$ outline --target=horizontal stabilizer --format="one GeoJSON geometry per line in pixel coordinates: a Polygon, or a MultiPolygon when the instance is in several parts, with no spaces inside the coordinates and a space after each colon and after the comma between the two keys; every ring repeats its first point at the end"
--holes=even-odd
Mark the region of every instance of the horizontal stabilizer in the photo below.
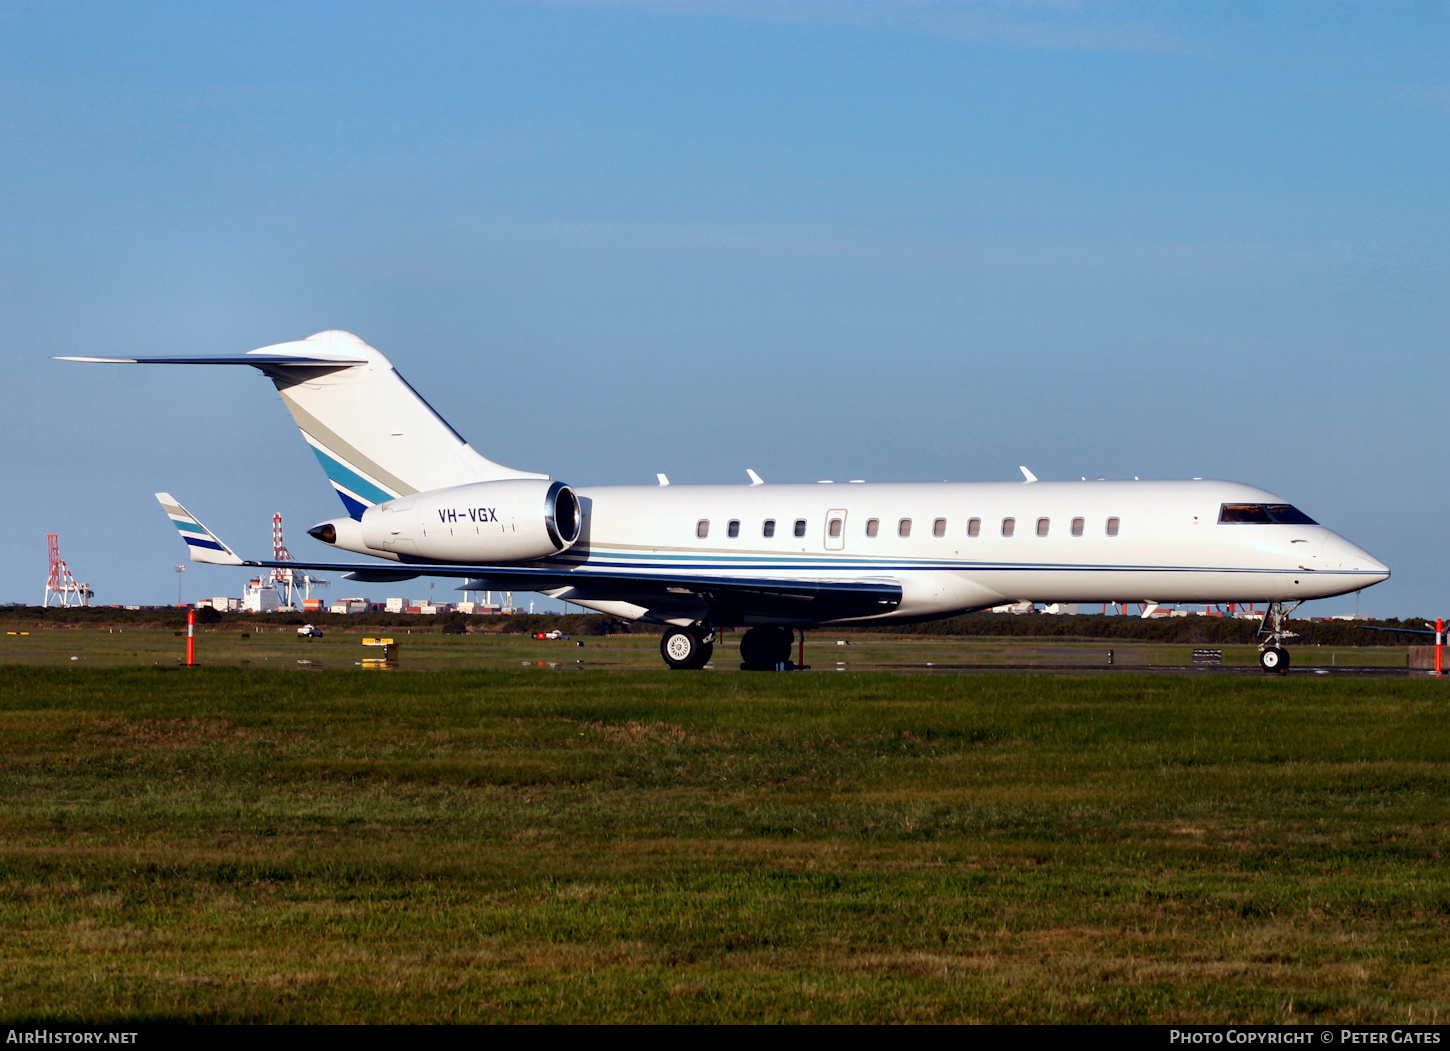
{"type": "Polygon", "coordinates": [[[368,364],[366,358],[356,356],[313,352],[291,354],[251,352],[245,355],[210,357],[166,357],[120,358],[82,356],[65,356],[55,358],[59,360],[88,363],[139,364],[239,365],[248,365],[264,370],[268,367],[307,367],[336,368],[368,364]]]}
{"type": "Polygon", "coordinates": [[[192,561],[225,565],[244,565],[243,561],[215,535],[190,514],[168,493],[154,494],[188,546],[192,561]]]}

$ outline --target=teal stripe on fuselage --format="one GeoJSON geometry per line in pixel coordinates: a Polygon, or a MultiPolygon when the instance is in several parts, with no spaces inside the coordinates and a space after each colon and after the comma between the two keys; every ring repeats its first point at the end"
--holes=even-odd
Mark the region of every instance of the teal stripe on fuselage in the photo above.
{"type": "Polygon", "coordinates": [[[394,494],[389,493],[363,478],[354,471],[317,447],[309,445],[313,450],[329,479],[337,485],[345,488],[357,496],[374,504],[386,502],[395,498],[394,494]]]}

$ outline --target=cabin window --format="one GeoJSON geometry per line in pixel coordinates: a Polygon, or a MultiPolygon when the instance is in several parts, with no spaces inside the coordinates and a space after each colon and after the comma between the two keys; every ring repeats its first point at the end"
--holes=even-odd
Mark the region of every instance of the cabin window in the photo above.
{"type": "Polygon", "coordinates": [[[910,536],[911,532],[912,520],[908,518],[902,518],[898,524],[898,536],[902,538],[906,538],[910,536]]]}
{"type": "Polygon", "coordinates": [[[1106,536],[1115,537],[1119,535],[1120,518],[1116,517],[1111,517],[1107,519],[1106,528],[1106,536]]]}
{"type": "Polygon", "coordinates": [[[1004,537],[1013,537],[1015,530],[1015,518],[1003,518],[1001,529],[1001,535],[1004,537]]]}
{"type": "Polygon", "coordinates": [[[727,529],[727,533],[730,538],[736,538],[739,536],[740,528],[740,520],[730,520],[727,529]]]}
{"type": "Polygon", "coordinates": [[[806,535],[806,520],[800,519],[795,521],[794,526],[794,537],[801,538],[806,535]]]}
{"type": "Polygon", "coordinates": [[[697,524],[697,538],[708,538],[709,528],[709,520],[700,520],[697,524]]]}
{"type": "Polygon", "coordinates": [[[763,524],[762,535],[766,538],[772,538],[775,534],[776,522],[772,518],[771,520],[765,520],[763,524]]]}
{"type": "Polygon", "coordinates": [[[865,528],[865,535],[869,538],[874,538],[878,536],[879,528],[879,520],[874,518],[867,520],[865,528]]]}
{"type": "Polygon", "coordinates": [[[945,536],[947,523],[945,518],[938,518],[934,521],[933,528],[933,536],[939,538],[945,536]]]}
{"type": "Polygon", "coordinates": [[[980,518],[971,518],[968,523],[967,530],[968,537],[978,537],[980,534],[981,522],[980,518]]]}
{"type": "Polygon", "coordinates": [[[1080,517],[1072,518],[1071,533],[1073,537],[1080,537],[1084,535],[1085,519],[1080,517]]]}
{"type": "Polygon", "coordinates": [[[1038,519],[1036,523],[1036,535],[1040,537],[1044,537],[1048,536],[1050,527],[1050,518],[1043,517],[1038,519]]]}
{"type": "Polygon", "coordinates": [[[828,536],[834,539],[840,538],[842,534],[842,520],[839,518],[834,518],[829,521],[828,528],[828,536]]]}

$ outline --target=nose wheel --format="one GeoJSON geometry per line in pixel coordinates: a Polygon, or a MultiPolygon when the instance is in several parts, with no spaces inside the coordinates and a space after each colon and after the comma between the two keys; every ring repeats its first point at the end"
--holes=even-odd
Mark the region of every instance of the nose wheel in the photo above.
{"type": "Polygon", "coordinates": [[[1289,651],[1276,645],[1271,645],[1263,648],[1260,652],[1259,661],[1263,670],[1267,673],[1286,673],[1291,663],[1289,651]]]}
{"type": "Polygon", "coordinates": [[[710,661],[713,655],[714,632],[700,627],[683,628],[673,627],[663,634],[660,647],[663,660],[673,670],[690,670],[702,668],[710,661]]]}

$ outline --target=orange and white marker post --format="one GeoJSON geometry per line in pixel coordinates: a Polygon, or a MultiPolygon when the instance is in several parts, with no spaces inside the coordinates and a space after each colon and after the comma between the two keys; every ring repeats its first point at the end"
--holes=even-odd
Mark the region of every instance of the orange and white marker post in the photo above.
{"type": "Polygon", "coordinates": [[[1441,677],[1442,673],[1443,639],[1444,640],[1444,618],[1437,618],[1436,622],[1435,645],[1435,666],[1434,673],[1435,677],[1441,677]]]}
{"type": "Polygon", "coordinates": [[[188,609],[187,626],[186,666],[191,667],[195,665],[194,654],[194,641],[195,609],[188,609]]]}

